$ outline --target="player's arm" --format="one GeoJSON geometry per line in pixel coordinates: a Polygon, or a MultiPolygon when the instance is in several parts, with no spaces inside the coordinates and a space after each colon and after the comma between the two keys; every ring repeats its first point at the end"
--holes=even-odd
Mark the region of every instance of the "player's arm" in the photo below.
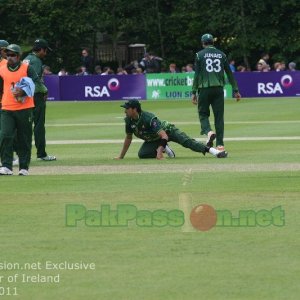
{"type": "Polygon", "coordinates": [[[41,81],[35,69],[30,65],[29,64],[27,71],[27,76],[31,78],[33,81],[35,85],[40,84],[41,84],[41,81]]]}
{"type": "Polygon", "coordinates": [[[198,103],[197,95],[193,93],[192,96],[192,103],[195,105],[199,104],[198,103]]]}
{"type": "Polygon", "coordinates": [[[198,81],[200,69],[198,59],[197,60],[198,55],[196,53],[195,64],[194,62],[195,70],[193,83],[192,90],[192,102],[195,106],[198,102],[197,97],[198,84],[198,81]]]}
{"type": "Polygon", "coordinates": [[[227,75],[229,81],[232,86],[235,99],[238,101],[241,99],[241,95],[240,95],[236,80],[235,79],[229,65],[227,58],[225,58],[224,65],[224,69],[227,75]]]}
{"type": "Polygon", "coordinates": [[[1,108],[1,103],[3,92],[3,83],[4,83],[2,78],[0,75],[0,110],[1,108]]]}
{"type": "Polygon", "coordinates": [[[163,155],[163,151],[164,151],[168,141],[168,136],[166,132],[163,129],[159,131],[158,134],[160,138],[160,144],[158,148],[157,149],[157,154],[156,158],[158,159],[162,159],[164,158],[163,155]]]}
{"type": "Polygon", "coordinates": [[[132,134],[128,133],[127,133],[125,138],[124,141],[123,146],[121,152],[119,156],[114,158],[115,159],[123,159],[125,156],[131,144],[132,140],[132,134]]]}
{"type": "Polygon", "coordinates": [[[151,120],[149,125],[150,125],[151,130],[157,134],[160,138],[160,144],[157,149],[157,154],[156,158],[159,159],[163,159],[163,152],[167,144],[168,140],[168,136],[164,129],[162,128],[162,124],[160,120],[156,117],[153,117],[151,120]]]}
{"type": "Polygon", "coordinates": [[[27,73],[28,77],[30,77],[33,81],[35,85],[36,89],[35,88],[35,93],[41,93],[45,94],[45,100],[47,100],[47,96],[48,90],[46,86],[44,84],[42,80],[39,76],[38,73],[38,69],[36,65],[37,64],[29,64],[29,62],[27,61],[29,65],[27,73]]]}

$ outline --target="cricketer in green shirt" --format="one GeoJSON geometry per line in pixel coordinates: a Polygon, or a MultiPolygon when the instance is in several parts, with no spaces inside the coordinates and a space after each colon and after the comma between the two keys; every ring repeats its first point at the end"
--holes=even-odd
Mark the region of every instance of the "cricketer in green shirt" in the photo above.
{"type": "Polygon", "coordinates": [[[170,148],[167,143],[171,141],[179,144],[186,148],[190,149],[193,151],[202,153],[205,155],[207,151],[216,157],[221,158],[226,157],[227,153],[224,151],[219,151],[213,148],[206,147],[205,145],[191,138],[185,133],[181,131],[174,125],[166,121],[159,120],[153,113],[142,111],[139,101],[135,100],[130,100],[121,105],[121,107],[125,108],[125,128],[126,136],[124,142],[123,147],[119,156],[114,159],[123,159],[125,156],[131,144],[133,135],[145,141],[144,142],[139,150],[138,154],[139,158],[152,158],[163,159],[163,153],[167,153],[168,157],[175,157],[174,153],[170,148]]]}
{"type": "Polygon", "coordinates": [[[232,86],[234,92],[238,92],[238,88],[237,84],[229,65],[226,55],[221,51],[217,49],[212,45],[210,45],[205,48],[197,53],[196,52],[195,67],[195,71],[193,85],[193,94],[196,94],[199,88],[220,87],[224,87],[225,81],[224,70],[226,73],[229,81],[232,86]]]}
{"type": "Polygon", "coordinates": [[[35,71],[38,75],[40,80],[39,81],[39,82],[35,84],[35,93],[38,93],[47,94],[48,90],[44,83],[43,78],[43,63],[41,59],[37,56],[35,52],[31,52],[23,61],[23,62],[29,64],[35,71]]]}
{"type": "Polygon", "coordinates": [[[224,150],[224,93],[223,89],[225,82],[224,72],[226,73],[229,81],[232,86],[235,98],[238,102],[241,98],[236,81],[230,68],[226,55],[221,51],[214,47],[214,37],[210,34],[204,34],[201,38],[202,45],[204,49],[197,53],[195,59],[195,71],[192,92],[192,104],[198,104],[198,113],[201,126],[201,134],[204,134],[208,136],[206,145],[212,148],[214,139],[216,138],[217,149],[224,150]],[[215,126],[216,134],[212,129],[209,121],[210,111],[210,105],[212,108],[215,121],[215,126]]]}
{"type": "Polygon", "coordinates": [[[13,151],[15,150],[19,157],[19,175],[29,175],[28,170],[31,158],[32,138],[32,120],[33,104],[32,97],[29,97],[22,105],[17,99],[26,95],[26,93],[19,87],[14,87],[9,93],[9,87],[12,87],[12,81],[17,82],[23,77],[30,77],[35,84],[37,84],[39,79],[34,69],[20,62],[22,51],[19,45],[11,44],[6,47],[7,60],[7,64],[1,67],[0,88],[0,97],[3,101],[2,111],[0,111],[1,134],[0,141],[0,147],[2,167],[0,169],[0,175],[13,175],[13,151]]]}
{"type": "Polygon", "coordinates": [[[161,121],[153,114],[149,112],[146,112],[142,111],[137,120],[127,117],[125,118],[126,130],[126,134],[134,134],[135,136],[148,142],[156,141],[160,139],[159,132],[163,130],[166,131],[171,129],[173,125],[172,125],[166,121],[161,121]]]}
{"type": "Polygon", "coordinates": [[[42,59],[49,53],[47,52],[53,49],[49,48],[47,40],[42,39],[36,39],[34,43],[32,51],[23,61],[33,67],[40,79],[40,81],[35,87],[34,102],[35,106],[33,116],[35,145],[37,150],[37,159],[45,161],[52,161],[56,160],[56,156],[48,155],[46,151],[46,133],[45,129],[46,109],[46,103],[48,90],[43,81],[43,64],[42,59]]]}

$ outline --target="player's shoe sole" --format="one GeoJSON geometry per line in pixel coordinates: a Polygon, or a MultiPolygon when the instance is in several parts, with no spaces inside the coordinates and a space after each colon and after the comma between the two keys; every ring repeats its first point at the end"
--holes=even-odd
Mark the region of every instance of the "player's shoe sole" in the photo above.
{"type": "Polygon", "coordinates": [[[170,158],[175,158],[175,153],[167,144],[164,151],[168,156],[170,158]]]}
{"type": "Polygon", "coordinates": [[[220,151],[216,156],[218,158],[226,158],[228,156],[228,152],[224,151],[220,151]]]}
{"type": "Polygon", "coordinates": [[[215,140],[216,136],[216,134],[212,131],[208,133],[208,138],[206,144],[206,146],[210,148],[211,147],[213,147],[213,141],[215,140]]]}

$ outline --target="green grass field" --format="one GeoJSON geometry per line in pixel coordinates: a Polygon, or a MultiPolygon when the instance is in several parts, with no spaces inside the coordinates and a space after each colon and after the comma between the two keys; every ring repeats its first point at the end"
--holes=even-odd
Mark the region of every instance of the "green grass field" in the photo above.
{"type": "MultiPolygon", "coordinates": [[[[203,156],[175,144],[170,144],[176,153],[176,159],[154,160],[138,160],[137,155],[141,142],[133,143],[124,160],[112,160],[119,154],[124,136],[123,111],[119,102],[75,102],[47,103],[47,153],[57,155],[57,162],[37,162],[33,146],[30,176],[1,176],[0,255],[0,299],[44,300],[51,299],[120,299],[124,300],[147,299],[178,300],[189,299],[299,299],[300,253],[299,231],[300,189],[300,98],[271,98],[266,99],[244,99],[239,103],[227,99],[225,107],[225,143],[230,156],[226,159],[216,159],[210,156],[203,156]],[[99,211],[102,205],[110,205],[113,211],[120,204],[135,205],[138,211],[173,210],[183,210],[185,214],[185,224],[181,226],[138,226],[134,220],[128,222],[128,226],[87,226],[83,219],[74,227],[66,227],[66,205],[81,205],[90,210],[99,211]],[[230,210],[235,217],[241,210],[268,211],[279,206],[284,210],[284,226],[217,226],[206,232],[195,230],[189,225],[189,209],[200,204],[209,204],[217,210],[230,210]],[[95,263],[95,270],[66,270],[46,269],[46,261],[56,263],[95,263]],[[29,277],[28,282],[22,282],[23,276],[59,276],[59,282],[48,283],[36,282],[36,277],[29,277]],[[19,296],[8,295],[16,292],[19,296]]],[[[155,113],[161,118],[172,122],[191,136],[205,141],[205,137],[199,137],[199,125],[196,109],[190,101],[143,102],[143,109],[155,113]]],[[[117,220],[112,215],[111,224],[117,220]]],[[[91,217],[87,223],[96,221],[91,217]]]]}

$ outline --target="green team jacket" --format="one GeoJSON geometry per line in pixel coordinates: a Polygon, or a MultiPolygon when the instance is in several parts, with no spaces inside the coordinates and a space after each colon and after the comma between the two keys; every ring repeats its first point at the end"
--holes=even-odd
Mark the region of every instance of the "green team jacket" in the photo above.
{"type": "Polygon", "coordinates": [[[149,112],[142,111],[137,120],[127,117],[125,119],[125,128],[126,134],[134,134],[135,136],[148,142],[155,141],[161,138],[158,133],[162,130],[169,131],[175,126],[166,121],[161,121],[153,114],[149,112]]]}
{"type": "Polygon", "coordinates": [[[192,90],[193,94],[196,94],[198,89],[202,88],[217,87],[223,87],[225,84],[224,70],[226,73],[229,81],[232,86],[234,92],[238,92],[238,87],[235,79],[229,65],[226,55],[221,51],[217,49],[213,46],[208,46],[196,54],[195,63],[195,71],[193,85],[192,90]]]}
{"type": "Polygon", "coordinates": [[[46,94],[48,91],[48,90],[43,81],[43,64],[41,59],[33,52],[34,53],[31,53],[22,61],[29,64],[35,71],[37,73],[40,80],[35,86],[35,93],[42,93],[46,94]]]}

